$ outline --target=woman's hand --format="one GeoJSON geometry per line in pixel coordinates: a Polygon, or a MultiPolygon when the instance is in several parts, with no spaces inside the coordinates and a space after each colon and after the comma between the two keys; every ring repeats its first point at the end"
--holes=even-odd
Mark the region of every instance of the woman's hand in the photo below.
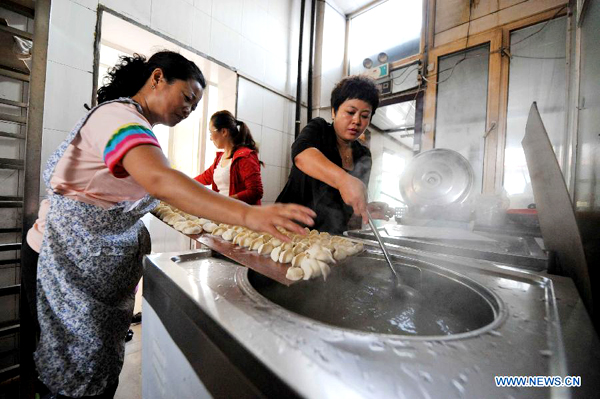
{"type": "Polygon", "coordinates": [[[356,215],[360,215],[364,224],[368,223],[367,210],[367,189],[364,183],[359,179],[345,172],[342,179],[337,186],[343,200],[346,204],[352,207],[356,215]]]}
{"type": "Polygon", "coordinates": [[[289,231],[304,235],[306,233],[304,229],[293,221],[302,223],[311,227],[314,223],[313,218],[317,216],[312,210],[306,207],[294,204],[272,204],[274,205],[256,206],[249,207],[242,224],[255,231],[268,233],[284,241],[290,241],[290,239],[277,230],[275,226],[280,226],[289,231]]]}
{"type": "Polygon", "coordinates": [[[389,220],[390,217],[394,216],[394,211],[389,206],[389,205],[383,202],[371,202],[367,204],[367,208],[373,219],[389,220]]]}

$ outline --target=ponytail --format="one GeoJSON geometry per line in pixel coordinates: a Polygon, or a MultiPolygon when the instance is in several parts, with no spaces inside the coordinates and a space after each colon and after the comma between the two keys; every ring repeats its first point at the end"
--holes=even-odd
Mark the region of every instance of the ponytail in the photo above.
{"type": "Polygon", "coordinates": [[[133,97],[144,85],[154,70],[159,67],[162,70],[164,78],[169,84],[176,80],[186,80],[193,79],[199,82],[202,88],[206,88],[206,82],[202,73],[196,64],[179,54],[171,51],[161,51],[156,53],[146,61],[146,57],[139,54],[133,54],[133,56],[121,56],[119,62],[113,67],[108,70],[108,74],[104,78],[105,84],[97,91],[99,104],[122,97],[133,97]]]}
{"type": "MultiPolygon", "coordinates": [[[[258,154],[259,150],[255,142],[247,125],[242,121],[237,120],[229,111],[223,110],[224,111],[219,111],[212,115],[211,121],[215,129],[219,130],[224,128],[229,131],[229,136],[232,140],[233,146],[230,158],[232,158],[234,153],[241,147],[246,147],[254,151],[258,154]]],[[[260,164],[264,166],[264,163],[260,160],[260,164]]]]}

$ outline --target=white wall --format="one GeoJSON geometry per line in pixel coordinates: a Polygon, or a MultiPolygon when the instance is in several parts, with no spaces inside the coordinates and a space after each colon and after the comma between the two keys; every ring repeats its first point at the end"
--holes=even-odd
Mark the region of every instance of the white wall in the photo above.
{"type": "MultiPolygon", "coordinates": [[[[300,5],[299,0],[53,0],[50,24],[42,162],[43,166],[49,156],[85,112],[82,104],[91,102],[92,94],[93,47],[98,3],[176,41],[208,55],[238,70],[252,79],[281,93],[295,96],[300,5]]],[[[248,122],[255,139],[262,144],[261,158],[267,166],[263,170],[263,183],[265,187],[265,202],[273,202],[282,187],[283,174],[287,178],[289,167],[289,148],[293,139],[293,120],[288,117],[294,104],[284,97],[244,79],[240,79],[238,106],[238,118],[248,122]]],[[[309,43],[306,30],[305,43],[309,43]]],[[[307,16],[311,10],[307,6],[307,16]]]]}

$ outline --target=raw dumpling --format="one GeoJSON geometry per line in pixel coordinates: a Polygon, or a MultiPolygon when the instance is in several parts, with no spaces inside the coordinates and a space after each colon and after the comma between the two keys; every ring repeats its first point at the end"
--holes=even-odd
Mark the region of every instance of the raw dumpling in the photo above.
{"type": "Polygon", "coordinates": [[[210,222],[202,225],[203,230],[208,232],[211,233],[218,227],[215,223],[210,222]]]}
{"type": "Polygon", "coordinates": [[[282,246],[275,247],[272,251],[270,256],[273,261],[277,262],[279,258],[279,256],[282,251],[282,246]]]}
{"type": "Polygon", "coordinates": [[[280,253],[278,261],[281,263],[290,263],[292,260],[294,256],[293,251],[292,249],[286,249],[288,250],[284,250],[280,253]]]}
{"type": "Polygon", "coordinates": [[[228,229],[227,231],[223,233],[221,237],[225,240],[230,241],[232,241],[238,234],[238,232],[233,229],[228,229]]]}
{"type": "Polygon", "coordinates": [[[299,280],[303,278],[304,274],[303,270],[299,267],[291,267],[287,269],[286,278],[290,280],[295,281],[299,280]]]}
{"type": "Polygon", "coordinates": [[[332,255],[329,249],[325,248],[318,244],[313,244],[307,251],[310,258],[317,259],[322,261],[335,263],[335,260],[332,255]]]}
{"type": "Polygon", "coordinates": [[[176,223],[181,221],[185,221],[185,218],[182,216],[176,213],[173,214],[168,216],[163,220],[167,223],[173,226],[176,223]]]}
{"type": "Polygon", "coordinates": [[[252,250],[258,250],[259,247],[263,244],[264,244],[264,240],[262,237],[258,237],[258,238],[253,239],[251,243],[249,248],[252,250]]]}
{"type": "Polygon", "coordinates": [[[194,234],[200,234],[202,231],[202,227],[196,224],[190,224],[181,231],[185,234],[193,235],[194,234]]]}
{"type": "Polygon", "coordinates": [[[227,232],[227,228],[223,227],[216,227],[212,232],[212,234],[216,236],[221,236],[226,230],[227,232]]]}
{"type": "Polygon", "coordinates": [[[258,251],[259,254],[262,255],[270,255],[274,248],[274,246],[269,242],[270,243],[265,243],[259,246],[258,251]]]}
{"type": "Polygon", "coordinates": [[[301,262],[305,259],[307,255],[306,255],[305,251],[294,256],[291,263],[293,267],[300,267],[301,262]]]}

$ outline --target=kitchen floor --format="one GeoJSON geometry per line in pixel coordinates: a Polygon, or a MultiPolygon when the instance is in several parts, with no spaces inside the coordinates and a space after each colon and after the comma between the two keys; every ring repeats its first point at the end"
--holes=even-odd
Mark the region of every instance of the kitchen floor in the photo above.
{"type": "Polygon", "coordinates": [[[142,329],[141,322],[130,327],[134,333],[132,340],[126,343],[124,365],[119,378],[119,386],[113,399],[142,399],[141,378],[142,344],[142,329]]]}

